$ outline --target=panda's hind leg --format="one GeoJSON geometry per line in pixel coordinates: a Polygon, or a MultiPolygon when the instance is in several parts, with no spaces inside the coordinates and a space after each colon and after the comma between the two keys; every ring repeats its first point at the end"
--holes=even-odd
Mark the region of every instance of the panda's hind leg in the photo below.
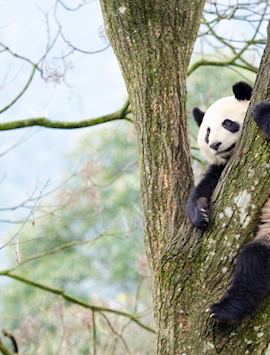
{"type": "Polygon", "coordinates": [[[254,314],[270,290],[270,245],[269,241],[255,241],[248,244],[239,254],[237,258],[233,279],[231,285],[226,293],[220,301],[211,305],[209,309],[210,316],[220,322],[224,322],[230,324],[240,323],[243,320],[254,314]]]}
{"type": "Polygon", "coordinates": [[[255,121],[266,137],[270,139],[270,102],[266,101],[262,101],[252,107],[252,114],[254,118],[255,121]]]}

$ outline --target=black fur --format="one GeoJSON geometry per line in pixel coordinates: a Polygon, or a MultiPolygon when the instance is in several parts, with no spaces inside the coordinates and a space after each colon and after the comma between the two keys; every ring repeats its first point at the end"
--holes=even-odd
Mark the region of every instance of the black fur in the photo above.
{"type": "Polygon", "coordinates": [[[239,131],[240,127],[240,125],[236,122],[233,121],[229,119],[227,119],[222,122],[222,126],[229,131],[233,133],[235,133],[239,131]]]}
{"type": "Polygon", "coordinates": [[[270,136],[270,102],[264,101],[261,102],[253,106],[252,107],[252,113],[255,121],[264,134],[269,140],[270,136]]]}
{"type": "Polygon", "coordinates": [[[222,142],[217,141],[215,142],[210,144],[210,148],[216,151],[218,151],[219,148],[222,144],[222,142]]]}
{"type": "Polygon", "coordinates": [[[205,141],[208,145],[209,141],[210,130],[211,132],[210,128],[207,128],[207,132],[205,136],[205,141]]]}
{"type": "Polygon", "coordinates": [[[248,84],[246,82],[240,81],[233,85],[232,89],[236,99],[239,100],[250,100],[252,93],[252,87],[248,84]]]}
{"type": "Polygon", "coordinates": [[[199,127],[201,124],[205,113],[197,107],[196,107],[194,108],[193,109],[192,113],[195,120],[199,127]]]}
{"type": "Polygon", "coordinates": [[[220,151],[219,150],[219,154],[222,154],[222,156],[225,160],[225,158],[223,154],[225,153],[229,153],[226,159],[230,157],[232,153],[231,151],[233,150],[236,144],[235,143],[233,144],[224,150],[220,151]]]}
{"type": "Polygon", "coordinates": [[[242,249],[237,258],[233,279],[228,290],[220,302],[211,305],[210,309],[211,317],[221,322],[224,322],[230,324],[238,323],[250,316],[254,314],[270,290],[270,245],[257,241],[248,244],[242,249]]]}
{"type": "Polygon", "coordinates": [[[208,211],[209,213],[209,203],[214,190],[216,186],[220,176],[224,168],[224,165],[210,165],[205,175],[198,185],[194,187],[187,201],[186,212],[188,217],[194,226],[202,230],[206,229],[209,222],[208,211]]]}

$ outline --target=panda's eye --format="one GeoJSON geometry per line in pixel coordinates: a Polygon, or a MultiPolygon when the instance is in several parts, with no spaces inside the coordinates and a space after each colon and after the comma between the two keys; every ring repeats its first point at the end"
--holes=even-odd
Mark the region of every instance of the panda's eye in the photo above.
{"type": "Polygon", "coordinates": [[[225,128],[230,127],[233,123],[231,120],[227,119],[223,121],[223,127],[225,128]]]}
{"type": "Polygon", "coordinates": [[[236,122],[229,119],[225,119],[222,124],[223,127],[233,133],[235,133],[239,131],[240,127],[240,125],[236,122]]]}
{"type": "Polygon", "coordinates": [[[205,136],[205,141],[208,145],[209,141],[210,130],[211,132],[210,128],[207,128],[207,132],[205,136]]]}

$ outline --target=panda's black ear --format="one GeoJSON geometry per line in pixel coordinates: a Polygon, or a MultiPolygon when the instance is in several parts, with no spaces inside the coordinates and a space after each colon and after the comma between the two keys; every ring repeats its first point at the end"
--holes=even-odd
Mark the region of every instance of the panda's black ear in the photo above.
{"type": "Polygon", "coordinates": [[[252,93],[252,88],[248,83],[241,81],[233,85],[232,89],[236,99],[239,100],[250,100],[252,93]]]}
{"type": "Polygon", "coordinates": [[[192,113],[195,120],[199,127],[201,124],[205,113],[197,107],[196,107],[194,108],[193,109],[192,113]]]}

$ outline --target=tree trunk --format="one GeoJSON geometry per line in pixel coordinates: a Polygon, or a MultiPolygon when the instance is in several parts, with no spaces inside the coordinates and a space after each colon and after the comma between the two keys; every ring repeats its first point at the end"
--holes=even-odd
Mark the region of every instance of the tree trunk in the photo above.
{"type": "MultiPolygon", "coordinates": [[[[216,194],[212,214],[212,223],[206,233],[201,233],[195,230],[185,218],[185,203],[193,182],[187,131],[186,106],[186,73],[199,24],[204,1],[149,0],[138,2],[131,0],[102,0],[101,3],[108,35],[120,64],[127,87],[134,115],[137,132],[140,166],[142,203],[143,207],[146,249],[153,280],[153,298],[157,335],[157,354],[163,354],[249,354],[263,354],[270,341],[270,336],[266,330],[270,323],[270,306],[251,320],[236,328],[221,327],[210,321],[205,311],[209,304],[218,300],[225,290],[233,270],[233,261],[238,250],[253,235],[262,206],[269,192],[269,165],[270,151],[267,141],[259,134],[254,122],[250,123],[245,131],[238,151],[234,159],[225,172],[216,194]]],[[[253,96],[254,103],[263,98],[270,98],[270,77],[269,72],[270,46],[268,42],[253,96]]],[[[248,121],[252,121],[248,112],[248,121]]]]}

